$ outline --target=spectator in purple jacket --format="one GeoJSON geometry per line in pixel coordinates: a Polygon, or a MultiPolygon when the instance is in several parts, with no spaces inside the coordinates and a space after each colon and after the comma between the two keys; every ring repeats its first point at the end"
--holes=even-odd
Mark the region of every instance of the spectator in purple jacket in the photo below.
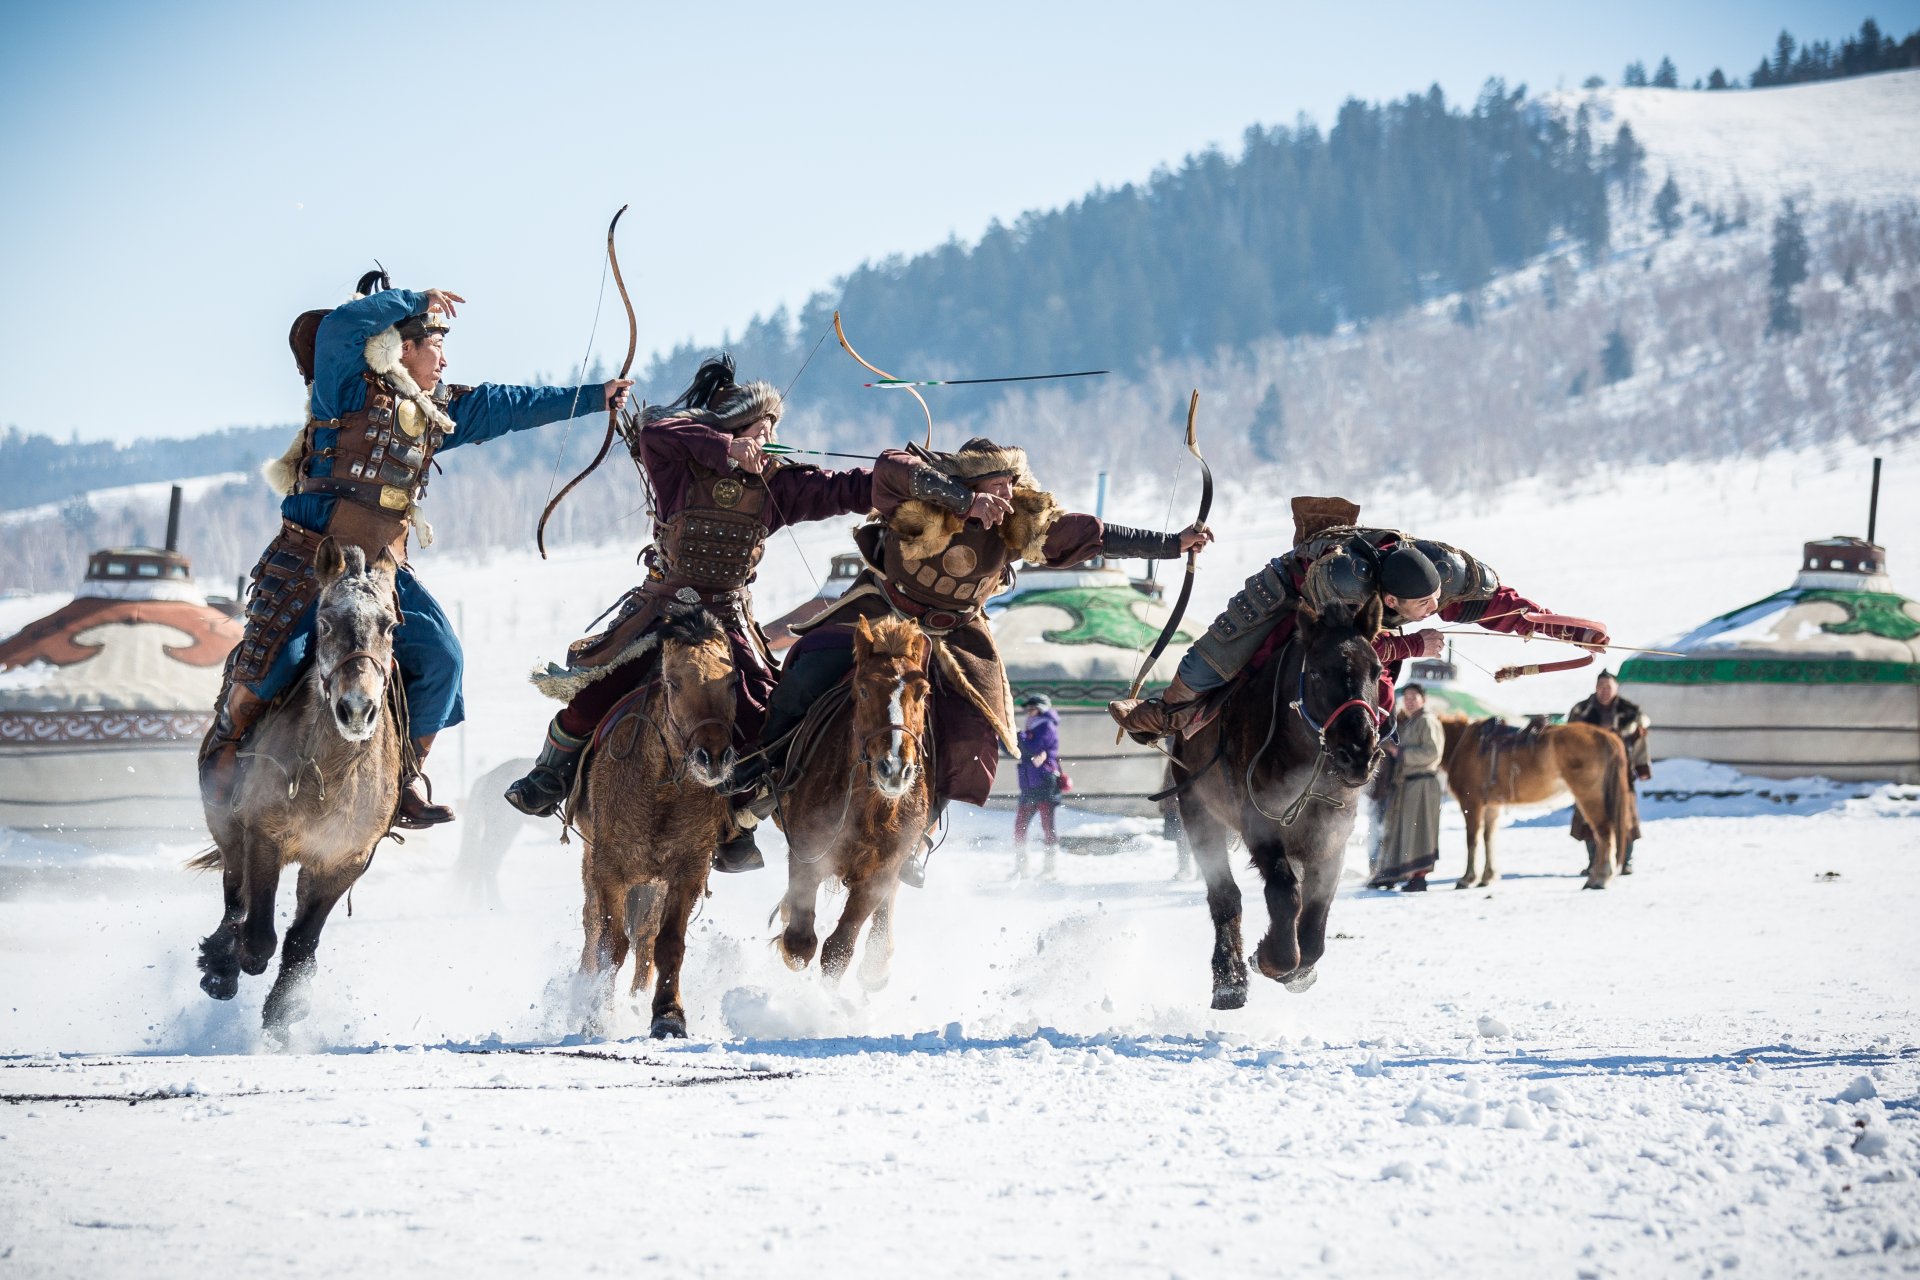
{"type": "Polygon", "coordinates": [[[1020,880],[1028,875],[1027,835],[1032,818],[1039,813],[1045,850],[1042,878],[1050,878],[1054,873],[1058,842],[1055,824],[1055,810],[1059,803],[1062,775],[1059,757],[1058,717],[1046,695],[1036,693],[1025,699],[1022,705],[1027,712],[1026,724],[1017,736],[1020,753],[1018,766],[1019,796],[1014,828],[1016,863],[1013,877],[1020,880]]]}

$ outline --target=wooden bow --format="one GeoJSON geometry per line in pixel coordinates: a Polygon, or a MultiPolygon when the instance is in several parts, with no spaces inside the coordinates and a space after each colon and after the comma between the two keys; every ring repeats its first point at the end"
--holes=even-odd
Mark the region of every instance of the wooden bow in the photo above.
{"type": "MultiPolygon", "coordinates": [[[[544,531],[550,517],[561,501],[605,460],[620,424],[620,416],[610,399],[608,405],[608,423],[602,444],[591,462],[552,498],[541,515],[536,531],[536,541],[541,557],[545,559],[544,531]]],[[[606,249],[612,273],[625,309],[629,327],[629,343],[617,379],[627,379],[635,360],[637,349],[637,317],[617,262],[615,231],[618,222],[629,206],[624,204],[609,223],[606,249]]]]}
{"type": "Polygon", "coordinates": [[[933,439],[933,421],[929,404],[915,387],[874,365],[861,356],[852,346],[845,334],[839,311],[833,313],[832,327],[839,344],[853,359],[878,377],[907,392],[920,404],[926,419],[926,435],[923,447],[931,451],[933,439]]]}
{"type": "MultiPolygon", "coordinates": [[[[1197,545],[1187,553],[1185,578],[1169,618],[1135,676],[1128,697],[1138,697],[1154,665],[1165,651],[1176,633],[1192,594],[1199,549],[1197,545]]],[[[1209,515],[1214,493],[1214,483],[1210,468],[1197,443],[1197,413],[1199,393],[1196,388],[1191,395],[1186,427],[1186,446],[1199,462],[1202,470],[1202,495],[1193,527],[1203,526],[1209,515]]]]}

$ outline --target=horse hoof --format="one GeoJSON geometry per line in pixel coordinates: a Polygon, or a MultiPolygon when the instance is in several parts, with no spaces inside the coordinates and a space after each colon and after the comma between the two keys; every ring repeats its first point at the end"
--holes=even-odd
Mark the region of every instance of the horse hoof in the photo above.
{"type": "Polygon", "coordinates": [[[656,1016],[651,1023],[650,1036],[654,1039],[665,1039],[669,1038],[686,1039],[688,1034],[684,1015],[669,1013],[656,1016]]]}
{"type": "Polygon", "coordinates": [[[213,999],[224,1001],[234,999],[238,990],[238,972],[234,970],[205,971],[200,981],[201,989],[213,999]]]}
{"type": "Polygon", "coordinates": [[[1229,1010],[1243,1008],[1247,1001],[1247,987],[1243,985],[1236,985],[1215,987],[1211,1002],[1211,1008],[1217,1010],[1229,1010]]]}
{"type": "Polygon", "coordinates": [[[811,957],[809,952],[798,952],[782,946],[780,950],[781,956],[785,964],[791,971],[798,972],[804,971],[810,962],[811,957]]]}
{"type": "Polygon", "coordinates": [[[1604,890],[1606,886],[1605,882],[1598,882],[1590,880],[1583,884],[1583,890],[1604,890]]]}
{"type": "Polygon", "coordinates": [[[869,974],[863,971],[860,976],[862,987],[869,992],[878,992],[884,990],[890,983],[890,973],[869,974]]]}
{"type": "Polygon", "coordinates": [[[1317,968],[1309,967],[1281,980],[1284,988],[1291,993],[1303,993],[1312,987],[1317,980],[1317,968]]]}
{"type": "Polygon", "coordinates": [[[1469,876],[1464,876],[1454,883],[1455,890],[1469,890],[1477,886],[1473,877],[1469,876]]]}

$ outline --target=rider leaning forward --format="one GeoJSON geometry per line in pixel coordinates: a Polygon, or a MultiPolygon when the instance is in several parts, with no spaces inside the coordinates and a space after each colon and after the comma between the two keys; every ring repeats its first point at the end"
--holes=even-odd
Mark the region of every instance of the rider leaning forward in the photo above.
{"type": "MultiPolygon", "coordinates": [[[[752,614],[750,585],[770,534],[789,524],[865,513],[871,505],[872,473],[864,468],[833,472],[775,457],[763,448],[772,441],[783,407],[780,392],[764,380],[738,384],[730,356],[704,361],[690,385],[673,403],[647,408],[632,445],[653,497],[654,542],[643,554],[646,579],[616,602],[610,626],[571,645],[566,666],[550,665],[531,677],[538,689],[568,704],[554,717],[535,767],[506,791],[508,801],[524,812],[544,817],[555,812],[572,790],[583,748],[613,705],[656,671],[656,633],[674,610],[703,605],[728,633],[736,672],[736,747],[744,757],[757,750],[775,680],[776,663],[752,614]]],[[[750,826],[735,826],[715,854],[716,869],[743,872],[764,865],[750,826]]]]}
{"type": "Polygon", "coordinates": [[[1241,672],[1277,651],[1294,632],[1295,612],[1303,603],[1317,610],[1336,603],[1360,607],[1377,594],[1384,605],[1383,629],[1373,642],[1384,668],[1381,704],[1391,706],[1393,681],[1404,659],[1437,656],[1445,646],[1442,633],[1434,629],[1399,635],[1405,625],[1435,617],[1445,622],[1473,623],[1489,630],[1597,646],[1606,643],[1607,635],[1587,627],[1530,620],[1542,607],[1500,584],[1493,569],[1459,549],[1392,530],[1357,526],[1359,508],[1340,498],[1295,499],[1296,545],[1254,574],[1182,659],[1176,678],[1160,697],[1110,703],[1112,717],[1139,741],[1195,729],[1214,703],[1207,697],[1230,684],[1241,672]]]}
{"type": "MultiPolygon", "coordinates": [[[[416,760],[424,759],[438,731],[464,721],[461,650],[448,617],[407,566],[408,541],[417,522],[423,546],[431,541],[431,530],[417,513],[436,453],[625,403],[627,379],[576,388],[445,384],[444,338],[461,297],[447,291],[384,288],[385,276],[371,272],[354,299],[326,313],[309,312],[296,321],[290,341],[309,390],[307,423],[284,456],[268,467],[268,480],[282,496],[282,527],[253,570],[244,638],[229,656],[216,716],[200,751],[200,784],[208,803],[231,804],[242,772],[239,747],[264,708],[291,684],[308,656],[319,587],[313,560],[323,537],[361,548],[370,562],[388,551],[399,566],[395,581],[401,619],[392,642],[406,697],[407,726],[416,760]]],[[[412,828],[449,821],[453,814],[414,789],[417,767],[402,790],[396,825],[412,828]]]]}
{"type": "MultiPolygon", "coordinates": [[[[1010,691],[983,607],[1003,587],[1016,560],[1062,568],[1099,556],[1158,559],[1172,558],[1213,540],[1204,528],[1164,534],[1109,524],[1092,515],[1068,513],[1033,477],[1023,450],[976,437],[953,453],[889,450],[878,458],[871,474],[872,518],[853,535],[867,566],[847,592],[792,629],[802,636],[786,658],[786,671],[775,690],[765,732],[768,743],[777,743],[799,723],[810,706],[851,668],[855,624],[897,615],[915,620],[931,641],[935,822],[949,800],[983,806],[995,775],[1000,743],[1015,751],[1010,691]]],[[[924,880],[924,853],[918,853],[901,871],[902,881],[916,885],[924,880]]],[[[761,817],[772,811],[773,800],[764,785],[751,806],[761,817]]]]}

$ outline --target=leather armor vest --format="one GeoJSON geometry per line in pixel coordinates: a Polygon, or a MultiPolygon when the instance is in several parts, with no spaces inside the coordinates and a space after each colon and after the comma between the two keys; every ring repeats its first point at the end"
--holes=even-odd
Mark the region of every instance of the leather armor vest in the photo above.
{"type": "Polygon", "coordinates": [[[882,541],[882,569],[889,584],[908,599],[928,607],[968,612],[978,610],[997,591],[1011,554],[998,531],[969,523],[958,532],[939,556],[923,560],[911,559],[902,554],[899,537],[889,530],[882,541]]]}
{"type": "MultiPolygon", "coordinates": [[[[424,497],[433,455],[444,443],[446,433],[411,401],[397,394],[376,373],[363,373],[368,389],[366,405],[337,419],[308,421],[308,446],[301,456],[296,492],[327,494],[340,498],[326,532],[362,548],[371,557],[387,546],[404,562],[410,508],[424,497]],[[313,448],[314,432],[332,428],[336,433],[335,443],[327,449],[313,448]],[[323,458],[331,461],[331,475],[313,475],[313,465],[323,458]]],[[[449,387],[448,402],[471,388],[449,387]]]]}
{"type": "Polygon", "coordinates": [[[770,532],[763,517],[769,496],[765,480],[749,473],[716,473],[693,465],[694,485],[689,504],[672,517],[655,525],[656,567],[670,587],[685,585],[708,591],[738,590],[752,579],[770,532]]]}

